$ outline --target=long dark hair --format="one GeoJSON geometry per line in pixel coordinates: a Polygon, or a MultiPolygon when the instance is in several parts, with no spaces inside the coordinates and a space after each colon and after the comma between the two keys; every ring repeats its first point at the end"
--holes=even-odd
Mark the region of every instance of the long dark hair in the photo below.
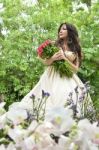
{"type": "Polygon", "coordinates": [[[62,23],[59,27],[58,30],[58,39],[56,41],[56,45],[62,47],[63,49],[62,44],[63,46],[63,40],[59,38],[59,34],[61,27],[65,24],[68,32],[67,42],[68,48],[69,46],[70,51],[72,51],[76,54],[77,54],[79,59],[79,63],[81,64],[82,56],[81,48],[79,40],[78,32],[75,26],[69,23],[62,23]]]}

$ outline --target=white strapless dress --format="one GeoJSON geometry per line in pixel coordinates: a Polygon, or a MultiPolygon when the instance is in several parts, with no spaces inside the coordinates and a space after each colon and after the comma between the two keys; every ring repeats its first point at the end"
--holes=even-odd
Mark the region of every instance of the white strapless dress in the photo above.
{"type": "MultiPolygon", "coordinates": [[[[56,72],[54,70],[51,66],[49,66],[42,75],[39,81],[33,89],[22,99],[21,104],[27,104],[29,107],[29,109],[32,109],[32,105],[33,103],[31,97],[33,95],[34,95],[38,98],[41,98],[42,96],[42,90],[49,93],[50,95],[47,100],[46,105],[46,110],[54,107],[58,107],[66,105],[68,99],[71,93],[72,95],[72,99],[74,104],[77,104],[77,108],[78,114],[80,113],[83,101],[81,101],[82,93],[82,89],[84,88],[84,84],[82,82],[76,74],[75,75],[74,73],[72,78],[64,77],[63,78],[56,72]]],[[[89,94],[89,101],[91,101],[90,96],[89,94]]]]}

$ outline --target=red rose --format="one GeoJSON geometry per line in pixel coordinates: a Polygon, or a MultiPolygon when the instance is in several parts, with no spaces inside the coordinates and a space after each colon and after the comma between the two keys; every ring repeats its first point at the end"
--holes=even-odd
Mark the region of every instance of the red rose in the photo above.
{"type": "Polygon", "coordinates": [[[37,50],[38,55],[41,56],[43,51],[42,47],[39,47],[37,50]]]}
{"type": "Polygon", "coordinates": [[[43,50],[46,46],[47,46],[52,42],[49,40],[47,40],[44,42],[38,47],[37,52],[40,57],[42,56],[43,50]]]}

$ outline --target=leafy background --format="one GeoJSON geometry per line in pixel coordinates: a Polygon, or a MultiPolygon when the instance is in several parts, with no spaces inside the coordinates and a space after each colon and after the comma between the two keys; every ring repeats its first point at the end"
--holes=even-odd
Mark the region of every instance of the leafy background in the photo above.
{"type": "Polygon", "coordinates": [[[55,0],[57,1],[51,0],[38,0],[36,4],[33,3],[32,0],[25,1],[19,0],[0,0],[0,101],[6,101],[6,110],[10,104],[16,101],[19,101],[35,86],[44,70],[44,67],[37,57],[36,50],[39,44],[41,44],[44,40],[49,38],[53,39],[57,39],[57,30],[61,22],[69,22],[74,24],[78,29],[81,42],[82,50],[84,54],[84,57],[82,65],[78,73],[78,77],[79,76],[83,82],[90,81],[91,89],[91,96],[96,110],[98,115],[99,103],[99,92],[98,94],[99,86],[99,43],[98,39],[99,32],[98,34],[99,24],[98,26],[99,20],[99,5],[98,1],[82,0],[55,0]]]}

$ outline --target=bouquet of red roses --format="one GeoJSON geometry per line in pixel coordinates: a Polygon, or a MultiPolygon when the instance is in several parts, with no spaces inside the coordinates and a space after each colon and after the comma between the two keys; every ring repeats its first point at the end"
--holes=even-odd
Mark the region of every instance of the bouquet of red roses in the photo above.
{"type": "MultiPolygon", "coordinates": [[[[38,47],[37,52],[40,58],[41,56],[42,59],[46,59],[44,58],[48,59],[52,56],[57,52],[59,51],[59,48],[53,44],[52,43],[50,40],[47,40],[44,42],[38,47]]],[[[70,66],[70,65],[67,61],[63,60],[58,60],[60,61],[54,61],[52,64],[53,68],[54,66],[55,71],[59,72],[59,73],[61,77],[66,76],[70,78],[71,76],[72,78],[73,72],[70,66]]]]}

